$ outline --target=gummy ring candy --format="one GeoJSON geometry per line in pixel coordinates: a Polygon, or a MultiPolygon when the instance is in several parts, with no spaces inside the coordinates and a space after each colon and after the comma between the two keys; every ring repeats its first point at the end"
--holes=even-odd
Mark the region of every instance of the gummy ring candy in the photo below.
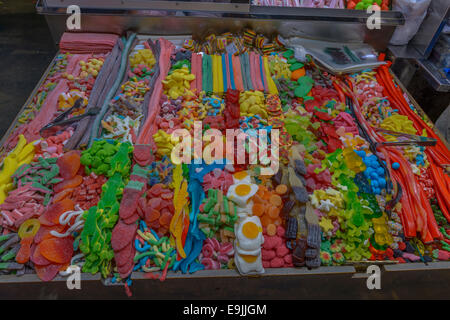
{"type": "Polygon", "coordinates": [[[24,222],[23,222],[18,231],[18,236],[22,239],[29,237],[34,237],[34,236],[38,231],[40,227],[40,223],[38,219],[29,219],[24,222]]]}

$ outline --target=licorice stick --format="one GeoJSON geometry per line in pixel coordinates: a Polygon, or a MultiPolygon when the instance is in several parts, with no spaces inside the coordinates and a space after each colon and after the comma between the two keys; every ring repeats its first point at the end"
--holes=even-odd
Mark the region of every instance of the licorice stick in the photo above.
{"type": "Polygon", "coordinates": [[[202,91],[202,55],[197,53],[196,56],[196,79],[195,79],[197,91],[199,92],[202,91]]]}
{"type": "MultiPolygon", "coordinates": [[[[146,121],[148,117],[149,111],[148,105],[149,105],[151,97],[152,97],[155,86],[155,84],[159,77],[160,71],[159,63],[156,63],[154,67],[154,73],[150,80],[148,85],[149,89],[144,98],[143,107],[143,114],[144,116],[141,122],[137,135],[139,136],[146,121]]],[[[159,43],[154,42],[149,38],[144,44],[149,47],[152,51],[155,59],[155,61],[159,62],[160,54],[161,52],[159,43]]]]}
{"type": "Polygon", "coordinates": [[[248,90],[255,90],[255,87],[253,83],[251,74],[250,65],[250,60],[248,52],[245,52],[244,55],[245,72],[244,76],[245,76],[248,87],[248,90]]]}
{"type": "MultiPolygon", "coordinates": [[[[122,42],[119,38],[109,55],[106,56],[104,63],[97,77],[91,92],[86,110],[87,111],[96,106],[101,96],[106,94],[106,86],[108,79],[115,78],[114,66],[118,58],[120,59],[122,42]]],[[[83,138],[88,137],[90,132],[88,129],[92,127],[93,117],[88,117],[79,121],[73,134],[64,146],[65,150],[72,150],[77,148],[81,145],[83,138]]]]}
{"type": "Polygon", "coordinates": [[[190,90],[192,91],[196,91],[197,87],[197,80],[196,82],[197,76],[198,76],[196,72],[197,62],[197,58],[196,53],[192,53],[191,58],[191,74],[194,74],[195,76],[195,77],[194,81],[191,81],[190,86],[190,90]]]}
{"type": "Polygon", "coordinates": [[[229,69],[230,83],[231,89],[234,90],[236,89],[236,87],[234,79],[234,73],[232,61],[232,55],[233,54],[229,53],[227,55],[228,71],[229,69]]]}
{"type": "Polygon", "coordinates": [[[259,55],[259,66],[261,75],[261,79],[263,84],[265,94],[266,93],[268,93],[267,81],[265,80],[266,78],[266,76],[263,65],[263,60],[261,55],[259,55]]]}
{"type": "Polygon", "coordinates": [[[258,91],[262,90],[261,87],[260,77],[258,68],[256,66],[256,59],[255,61],[256,54],[253,52],[252,51],[249,55],[250,65],[250,76],[252,80],[255,90],[259,90],[258,91]]]}
{"type": "Polygon", "coordinates": [[[240,60],[239,56],[233,55],[232,56],[232,61],[234,77],[235,81],[236,89],[242,92],[244,89],[243,81],[241,73],[241,67],[240,60]]]}
{"type": "Polygon", "coordinates": [[[253,55],[254,66],[258,84],[258,90],[260,91],[264,91],[264,86],[262,81],[262,77],[261,70],[259,63],[260,60],[259,59],[260,55],[255,53],[253,55]]]}
{"type": "Polygon", "coordinates": [[[212,55],[212,65],[213,83],[213,92],[218,92],[218,82],[217,65],[217,57],[216,55],[212,55]]]}
{"type": "Polygon", "coordinates": [[[244,91],[248,91],[249,89],[249,85],[247,81],[246,73],[247,73],[245,62],[245,57],[244,55],[240,55],[239,57],[241,68],[241,79],[242,77],[244,91]]]}
{"type": "Polygon", "coordinates": [[[268,84],[268,89],[270,94],[278,95],[278,90],[270,74],[268,59],[267,55],[266,57],[265,55],[263,58],[265,74],[266,76],[266,80],[268,84]]]}
{"type": "Polygon", "coordinates": [[[150,144],[153,138],[153,134],[157,131],[157,126],[154,125],[154,121],[156,117],[160,110],[160,101],[163,90],[162,81],[166,78],[170,68],[170,58],[174,48],[174,45],[170,41],[160,38],[159,41],[161,48],[161,52],[159,60],[160,73],[155,83],[154,90],[151,97],[148,107],[148,117],[139,136],[137,140],[137,144],[150,144]]]}
{"type": "Polygon", "coordinates": [[[228,83],[227,70],[227,66],[225,56],[225,54],[222,54],[221,57],[222,72],[223,76],[223,92],[227,91],[228,89],[228,83]]]}
{"type": "Polygon", "coordinates": [[[218,87],[218,91],[216,91],[220,93],[224,92],[224,87],[223,74],[222,57],[219,55],[216,56],[217,66],[217,71],[218,87]]]}
{"type": "Polygon", "coordinates": [[[131,48],[131,45],[134,41],[136,34],[133,32],[125,43],[125,47],[123,51],[122,50],[121,62],[119,70],[118,76],[110,89],[107,94],[100,111],[98,115],[96,116],[91,133],[88,146],[91,146],[95,138],[97,138],[98,132],[100,126],[100,122],[107,110],[109,105],[109,103],[121,82],[125,74],[126,67],[127,63],[128,55],[131,48]]]}

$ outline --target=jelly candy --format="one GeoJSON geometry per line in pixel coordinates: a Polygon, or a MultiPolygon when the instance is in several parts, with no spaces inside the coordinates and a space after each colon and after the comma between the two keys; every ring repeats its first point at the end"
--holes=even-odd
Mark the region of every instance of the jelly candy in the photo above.
{"type": "Polygon", "coordinates": [[[59,168],[61,177],[64,179],[70,179],[76,175],[80,167],[80,155],[78,151],[73,150],[66,153],[57,160],[57,164],[59,168]]]}
{"type": "Polygon", "coordinates": [[[39,230],[40,226],[39,220],[37,219],[29,219],[24,222],[23,222],[18,231],[18,234],[21,239],[28,238],[30,237],[33,238],[39,230]]]}
{"type": "Polygon", "coordinates": [[[119,251],[122,249],[131,242],[134,237],[135,233],[137,229],[137,225],[135,224],[126,224],[120,221],[119,222],[114,228],[112,232],[111,241],[111,245],[114,251],[119,251]]]}
{"type": "Polygon", "coordinates": [[[56,193],[58,193],[66,189],[73,188],[74,188],[80,185],[83,181],[83,177],[79,175],[76,175],[72,178],[64,178],[64,181],[55,185],[54,184],[53,191],[56,193]]]}
{"type": "Polygon", "coordinates": [[[71,260],[73,252],[73,237],[66,237],[64,238],[52,238],[42,241],[39,245],[41,255],[50,261],[55,263],[62,264],[69,262],[71,260]]]}
{"type": "Polygon", "coordinates": [[[31,260],[35,265],[44,266],[51,264],[51,262],[42,255],[40,249],[40,244],[33,244],[31,247],[31,251],[30,258],[31,260]]]}
{"type": "Polygon", "coordinates": [[[58,264],[50,264],[45,266],[39,265],[35,265],[35,269],[38,276],[42,281],[50,281],[57,275],[60,270],[62,265],[58,264]]]}
{"type": "Polygon", "coordinates": [[[65,212],[73,210],[75,205],[73,201],[69,199],[66,198],[49,206],[45,213],[40,217],[39,218],[40,223],[47,226],[51,226],[57,224],[59,224],[59,217],[65,212]]]}
{"type": "Polygon", "coordinates": [[[34,243],[38,244],[44,240],[54,237],[50,234],[51,229],[52,230],[54,230],[59,233],[63,231],[65,228],[65,226],[61,225],[59,223],[55,225],[50,227],[49,226],[41,225],[39,229],[34,237],[34,243]]]}
{"type": "Polygon", "coordinates": [[[16,255],[16,261],[19,263],[23,264],[29,261],[31,252],[31,246],[33,242],[33,238],[34,237],[30,236],[29,237],[25,237],[21,239],[20,245],[21,245],[19,250],[16,255]]]}

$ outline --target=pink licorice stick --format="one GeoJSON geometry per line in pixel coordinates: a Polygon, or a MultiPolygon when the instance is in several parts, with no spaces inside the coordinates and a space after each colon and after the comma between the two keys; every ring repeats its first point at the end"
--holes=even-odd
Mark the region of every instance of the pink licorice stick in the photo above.
{"type": "Polygon", "coordinates": [[[39,112],[35,118],[26,126],[24,134],[25,138],[29,142],[33,141],[39,138],[39,130],[51,121],[58,108],[58,99],[61,93],[68,91],[67,80],[61,79],[56,86],[50,93],[46,98],[39,112]]]}
{"type": "Polygon", "coordinates": [[[198,78],[197,71],[197,55],[196,53],[192,53],[191,60],[191,73],[195,75],[195,77],[194,81],[191,81],[190,85],[190,89],[192,90],[196,90],[197,86],[197,76],[198,78]]]}
{"type": "Polygon", "coordinates": [[[202,91],[202,61],[203,57],[201,54],[197,54],[197,62],[198,60],[197,67],[197,72],[198,78],[196,78],[197,86],[197,88],[198,92],[202,91]]]}
{"type": "Polygon", "coordinates": [[[244,92],[244,87],[241,73],[241,69],[240,60],[238,56],[233,55],[232,58],[232,62],[234,74],[235,82],[236,89],[242,92],[243,90],[244,92]]]}
{"type": "Polygon", "coordinates": [[[252,81],[253,87],[256,90],[260,90],[257,88],[259,88],[257,72],[255,64],[255,60],[254,58],[255,54],[256,53],[252,52],[249,54],[250,66],[250,73],[251,71],[250,77],[252,81]]]}
{"type": "Polygon", "coordinates": [[[197,87],[199,92],[202,91],[202,81],[203,77],[202,70],[202,65],[203,55],[199,54],[197,54],[198,64],[198,78],[196,79],[197,83],[197,87]]]}
{"type": "Polygon", "coordinates": [[[137,144],[148,144],[151,142],[153,135],[157,130],[157,128],[154,124],[155,119],[160,110],[160,104],[159,104],[163,90],[162,82],[166,77],[168,73],[170,66],[170,57],[174,48],[174,46],[170,41],[160,38],[161,52],[159,59],[160,73],[157,80],[155,84],[154,90],[150,99],[148,109],[148,117],[140,134],[137,140],[137,144]]]}

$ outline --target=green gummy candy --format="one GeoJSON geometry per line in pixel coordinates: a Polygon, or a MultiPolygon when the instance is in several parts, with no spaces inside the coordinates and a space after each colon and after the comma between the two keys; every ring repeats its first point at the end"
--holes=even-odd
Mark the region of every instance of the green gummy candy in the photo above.
{"type": "Polygon", "coordinates": [[[283,53],[283,57],[287,59],[293,56],[294,52],[294,51],[290,49],[288,50],[283,53]]]}
{"type": "Polygon", "coordinates": [[[304,66],[303,64],[299,62],[296,62],[290,66],[289,69],[292,71],[302,68],[304,66]]]}
{"type": "Polygon", "coordinates": [[[314,81],[311,77],[307,76],[303,76],[301,77],[297,80],[297,83],[300,85],[310,85],[312,87],[314,83],[314,81]]]}
{"type": "Polygon", "coordinates": [[[358,3],[355,7],[356,10],[363,10],[364,8],[364,4],[362,1],[358,3]]]}
{"type": "Polygon", "coordinates": [[[310,90],[311,89],[303,86],[299,86],[295,88],[294,93],[296,97],[300,98],[306,96],[309,92],[310,90]]]}

